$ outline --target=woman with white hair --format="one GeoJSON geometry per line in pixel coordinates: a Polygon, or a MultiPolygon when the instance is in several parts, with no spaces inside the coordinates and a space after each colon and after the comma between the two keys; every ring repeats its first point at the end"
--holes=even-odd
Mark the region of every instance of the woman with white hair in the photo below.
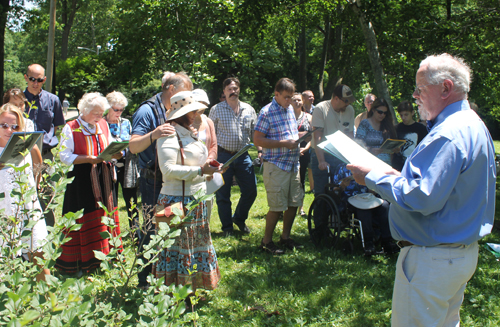
{"type": "MultiPolygon", "coordinates": [[[[73,170],[68,173],[68,178],[74,177],[73,181],[66,188],[62,212],[63,215],[69,212],[76,212],[84,208],[83,216],[75,222],[82,225],[81,230],[68,232],[68,236],[73,238],[62,246],[63,251],[61,256],[57,259],[56,267],[66,273],[74,273],[80,270],[87,272],[99,266],[100,262],[94,255],[94,249],[108,255],[110,248],[109,239],[103,239],[100,233],[111,230],[101,222],[101,217],[106,216],[105,211],[99,207],[98,202],[102,202],[110,213],[117,208],[116,196],[114,192],[112,177],[113,168],[111,163],[102,161],[98,156],[109,145],[111,137],[108,125],[103,118],[104,111],[110,107],[106,98],[99,93],[86,93],[78,103],[78,108],[81,114],[78,118],[67,123],[62,131],[61,142],[64,150],[60,154],[61,161],[68,165],[74,164],[73,170]]],[[[111,233],[117,236],[120,232],[118,214],[116,210],[111,216],[114,221],[115,227],[111,233]]],[[[116,160],[121,154],[113,156],[116,160]]]]}
{"type": "MultiPolygon", "coordinates": [[[[115,194],[118,196],[118,185],[121,184],[123,197],[126,205],[130,229],[136,229],[139,223],[139,213],[137,203],[138,174],[137,161],[137,155],[131,153],[128,148],[119,154],[120,157],[115,164],[117,175],[117,179],[114,185],[115,194]],[[137,206],[132,210],[131,202],[137,206]]],[[[108,123],[111,135],[110,142],[115,141],[129,141],[131,136],[132,128],[129,120],[121,117],[125,107],[128,105],[127,99],[121,92],[113,91],[105,96],[111,108],[108,111],[104,118],[108,123]]]]}

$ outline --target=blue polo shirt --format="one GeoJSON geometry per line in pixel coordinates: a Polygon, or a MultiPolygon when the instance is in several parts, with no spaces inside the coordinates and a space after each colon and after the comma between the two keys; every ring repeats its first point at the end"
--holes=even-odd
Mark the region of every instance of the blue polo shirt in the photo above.
{"type": "MultiPolygon", "coordinates": [[[[66,124],[59,98],[55,95],[42,89],[38,95],[32,95],[27,88],[24,92],[28,102],[34,107],[31,111],[29,104],[25,109],[26,113],[29,113],[29,119],[33,121],[36,131],[44,131],[45,135],[51,132],[52,128],[66,124]]],[[[52,145],[48,145],[51,139],[56,137],[52,135],[48,138],[44,136],[43,145],[43,150],[49,149],[57,145],[57,138],[55,144],[51,141],[52,145]]]]}

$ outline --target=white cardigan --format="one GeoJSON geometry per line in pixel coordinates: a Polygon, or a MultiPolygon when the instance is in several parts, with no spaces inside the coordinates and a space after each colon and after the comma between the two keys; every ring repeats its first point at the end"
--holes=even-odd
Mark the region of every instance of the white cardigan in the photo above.
{"type": "Polygon", "coordinates": [[[159,166],[162,173],[163,183],[161,194],[178,196],[182,196],[182,180],[185,180],[185,196],[194,195],[198,190],[202,189],[206,190],[205,176],[199,176],[200,166],[204,165],[208,157],[208,151],[205,145],[190,131],[180,125],[176,124],[175,129],[182,142],[185,156],[183,166],[181,162],[181,155],[179,143],[176,135],[159,138],[157,141],[157,150],[159,166]]]}

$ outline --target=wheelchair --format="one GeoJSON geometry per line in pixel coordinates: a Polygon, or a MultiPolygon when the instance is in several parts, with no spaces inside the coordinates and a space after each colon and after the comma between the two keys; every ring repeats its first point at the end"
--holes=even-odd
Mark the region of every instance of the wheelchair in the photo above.
{"type": "Polygon", "coordinates": [[[329,172],[328,182],[325,186],[325,193],[316,196],[309,209],[307,218],[308,220],[308,229],[311,240],[316,247],[325,246],[333,248],[337,247],[341,243],[343,252],[350,253],[354,253],[354,239],[360,239],[364,250],[365,244],[363,233],[362,222],[355,218],[355,208],[347,202],[342,200],[342,191],[339,185],[332,183],[330,171],[329,172]]]}

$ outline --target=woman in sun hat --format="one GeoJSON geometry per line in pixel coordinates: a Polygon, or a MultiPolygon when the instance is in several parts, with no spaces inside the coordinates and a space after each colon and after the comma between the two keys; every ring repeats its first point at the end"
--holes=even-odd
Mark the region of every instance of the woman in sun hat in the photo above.
{"type": "MultiPolygon", "coordinates": [[[[163,185],[157,203],[164,206],[183,200],[185,206],[194,200],[193,194],[206,188],[205,176],[210,176],[215,172],[220,172],[220,167],[213,167],[209,164],[207,147],[200,141],[191,128],[198,111],[207,107],[195,100],[192,91],[184,91],[176,94],[170,99],[172,108],[167,117],[167,121],[175,122],[176,134],[158,139],[157,148],[158,160],[163,178],[163,185]]],[[[211,237],[207,217],[206,201],[201,201],[193,211],[191,220],[182,224],[180,236],[175,239],[175,243],[161,253],[159,261],[154,264],[153,272],[157,278],[164,277],[166,285],[176,284],[181,285],[191,284],[193,291],[198,288],[209,289],[215,289],[220,279],[220,273],[216,254],[211,237]]]]}

